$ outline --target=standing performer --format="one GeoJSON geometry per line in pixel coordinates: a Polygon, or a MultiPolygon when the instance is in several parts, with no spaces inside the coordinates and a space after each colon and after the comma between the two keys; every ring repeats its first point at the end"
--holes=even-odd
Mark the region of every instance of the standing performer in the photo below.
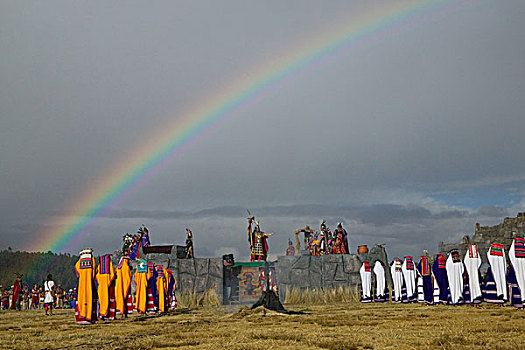
{"type": "Polygon", "coordinates": [[[369,303],[372,301],[371,292],[371,270],[370,265],[368,261],[364,261],[364,262],[360,269],[361,283],[362,289],[361,298],[361,302],[364,303],[369,303]]]}
{"type": "Polygon", "coordinates": [[[463,262],[461,260],[459,252],[456,250],[452,250],[446,262],[446,268],[449,286],[450,294],[450,300],[452,305],[460,304],[464,302],[463,292],[464,288],[463,278],[464,270],[463,262]]]}
{"type": "Polygon", "coordinates": [[[294,256],[295,254],[295,248],[294,248],[291,240],[289,238],[288,243],[288,247],[286,251],[286,256],[294,256]]]}
{"type": "Polygon", "coordinates": [[[115,320],[115,314],[116,305],[115,298],[115,283],[116,272],[111,259],[111,254],[107,254],[99,257],[99,263],[96,269],[96,279],[98,287],[97,291],[99,299],[99,314],[102,319],[115,320]]]}
{"type": "Polygon", "coordinates": [[[248,231],[250,239],[251,245],[251,261],[266,261],[268,253],[268,249],[267,238],[275,233],[265,233],[260,230],[259,222],[254,220],[255,222],[254,230],[252,232],[251,226],[253,218],[249,218],[248,221],[249,226],[248,227],[248,231]]]}
{"type": "Polygon", "coordinates": [[[482,295],[481,286],[481,275],[479,269],[482,263],[481,258],[479,254],[477,245],[468,245],[464,260],[465,269],[468,279],[468,301],[466,294],[465,297],[467,303],[475,304],[479,304],[483,299],[482,295]]]}
{"type": "Polygon", "coordinates": [[[38,309],[39,301],[39,289],[37,284],[34,284],[34,286],[31,291],[31,303],[30,308],[34,309],[38,309]]]}
{"type": "Polygon", "coordinates": [[[169,306],[168,299],[168,274],[165,268],[161,265],[156,265],[155,267],[157,276],[156,283],[156,287],[158,294],[157,301],[158,299],[158,309],[160,313],[166,312],[169,306]]]}
{"type": "Polygon", "coordinates": [[[154,263],[149,261],[147,264],[148,269],[148,273],[147,278],[148,276],[147,291],[147,303],[146,308],[148,313],[152,313],[157,312],[158,308],[157,283],[157,275],[154,263]]]}
{"type": "Polygon", "coordinates": [[[393,285],[392,288],[392,302],[396,302],[398,303],[402,301],[402,291],[404,284],[402,269],[402,262],[397,256],[391,266],[391,272],[393,285]]]}
{"type": "Polygon", "coordinates": [[[523,238],[515,237],[512,243],[509,252],[509,256],[510,264],[508,270],[508,281],[510,285],[510,289],[511,293],[510,298],[511,305],[512,305],[518,308],[523,308],[525,304],[525,239],[523,238]]]}
{"type": "Polygon", "coordinates": [[[338,245],[343,245],[335,248],[339,251],[335,254],[349,254],[349,250],[348,237],[347,231],[343,228],[342,223],[343,222],[339,222],[337,226],[337,228],[334,232],[334,234],[336,241],[336,246],[338,245]]]}
{"type": "Polygon", "coordinates": [[[128,314],[132,313],[133,307],[132,303],[131,286],[132,275],[131,270],[129,264],[129,257],[123,256],[120,260],[119,264],[116,270],[115,296],[116,304],[116,309],[118,313],[127,317],[128,314]]]}
{"type": "Polygon", "coordinates": [[[405,302],[415,302],[417,299],[416,271],[415,270],[413,259],[411,256],[406,256],[404,261],[402,267],[403,274],[406,287],[407,298],[405,302]]]}
{"type": "Polygon", "coordinates": [[[175,294],[176,284],[177,286],[177,281],[174,277],[173,273],[170,269],[166,269],[168,276],[168,287],[169,307],[171,309],[176,309],[177,307],[177,299],[175,294]]]}
{"type": "Polygon", "coordinates": [[[433,294],[434,290],[433,281],[430,263],[429,258],[426,251],[425,251],[423,256],[420,256],[421,259],[417,266],[417,271],[419,276],[418,281],[418,301],[429,304],[433,304],[433,294]]]}
{"type": "Polygon", "coordinates": [[[96,264],[95,259],[92,255],[92,249],[86,249],[80,252],[80,257],[75,266],[76,272],[79,279],[78,283],[77,300],[75,313],[77,324],[89,324],[95,322],[97,318],[97,303],[94,281],[96,269],[96,264]]]}
{"type": "Polygon", "coordinates": [[[191,259],[195,258],[194,257],[193,237],[192,232],[189,228],[186,228],[187,235],[186,242],[186,258],[191,259]]]}
{"type": "Polygon", "coordinates": [[[435,260],[433,264],[432,271],[434,278],[434,304],[438,304],[441,303],[446,304],[448,301],[449,290],[448,284],[448,280],[446,268],[446,259],[443,255],[438,253],[435,260]]]}
{"type": "Polygon", "coordinates": [[[388,289],[386,284],[385,273],[383,263],[378,259],[375,263],[373,271],[376,277],[376,285],[375,298],[375,302],[385,302],[388,297],[388,289]]]}
{"type": "Polygon", "coordinates": [[[20,304],[21,299],[22,285],[21,274],[16,273],[16,278],[14,283],[13,292],[12,290],[11,310],[15,310],[15,309],[19,311],[21,310],[21,302],[20,304]]]}
{"type": "Polygon", "coordinates": [[[140,258],[137,262],[137,269],[135,273],[136,294],[135,301],[135,308],[137,312],[142,314],[146,313],[147,307],[147,288],[149,276],[147,261],[140,258]]]}
{"type": "Polygon", "coordinates": [[[497,242],[492,242],[487,254],[488,260],[490,265],[487,271],[487,277],[484,290],[484,298],[486,302],[501,304],[508,300],[507,286],[505,274],[506,274],[506,260],[503,245],[497,242]]]}

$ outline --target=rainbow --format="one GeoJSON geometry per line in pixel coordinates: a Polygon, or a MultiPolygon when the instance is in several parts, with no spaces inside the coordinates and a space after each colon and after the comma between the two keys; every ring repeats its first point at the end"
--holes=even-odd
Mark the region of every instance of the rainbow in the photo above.
{"type": "Polygon", "coordinates": [[[164,125],[159,134],[147,138],[151,142],[140,145],[140,149],[130,153],[125,157],[99,181],[91,185],[69,206],[68,212],[56,217],[52,223],[48,223],[28,249],[32,251],[50,251],[59,252],[76,248],[75,243],[88,234],[90,226],[120,203],[131,193],[151,178],[170,161],[234,116],[282,87],[288,82],[315,68],[355,49],[361,44],[369,42],[395,30],[426,19],[458,5],[465,1],[412,0],[414,1],[389,1],[366,12],[360,14],[356,18],[314,38],[308,38],[307,42],[292,49],[289,54],[280,56],[256,70],[250,72],[224,89],[215,94],[181,116],[176,116],[170,125],[164,125]]]}

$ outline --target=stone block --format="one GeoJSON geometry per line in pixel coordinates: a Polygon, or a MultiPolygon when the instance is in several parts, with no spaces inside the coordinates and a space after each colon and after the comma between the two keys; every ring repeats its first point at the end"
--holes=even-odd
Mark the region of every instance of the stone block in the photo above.
{"type": "Polygon", "coordinates": [[[342,255],[344,254],[333,254],[329,255],[325,255],[321,256],[323,263],[341,263],[342,261],[342,255]]]}
{"type": "Polygon", "coordinates": [[[278,256],[277,265],[280,266],[284,266],[291,267],[299,257],[293,256],[278,256]]]}
{"type": "Polygon", "coordinates": [[[194,258],[195,266],[195,273],[197,276],[201,276],[209,274],[208,273],[208,271],[209,259],[205,258],[196,258],[195,260],[194,258]]]}
{"type": "Polygon", "coordinates": [[[312,256],[310,262],[310,271],[313,272],[322,274],[322,257],[312,256]]]}
{"type": "Polygon", "coordinates": [[[190,292],[190,293],[194,291],[195,280],[195,276],[191,274],[185,273],[180,273],[179,277],[181,278],[177,287],[178,289],[180,286],[180,291],[184,293],[185,292],[190,292]]]}
{"type": "Polygon", "coordinates": [[[307,256],[306,255],[302,256],[299,256],[298,258],[292,266],[292,269],[309,269],[311,256],[307,256]]]}
{"type": "Polygon", "coordinates": [[[202,293],[206,291],[207,281],[207,277],[206,275],[202,275],[200,276],[196,276],[195,278],[194,291],[197,293],[202,293]]]}
{"type": "Polygon", "coordinates": [[[334,280],[337,281],[347,281],[347,277],[343,270],[343,266],[342,264],[338,264],[337,263],[336,268],[334,275],[334,280]]]}
{"type": "Polygon", "coordinates": [[[322,281],[322,275],[320,272],[316,272],[312,270],[310,270],[309,281],[309,288],[313,289],[314,288],[320,288],[323,286],[322,281]]]}
{"type": "Polygon", "coordinates": [[[344,255],[343,258],[343,262],[344,272],[347,273],[352,273],[359,272],[360,267],[361,263],[356,255],[344,255]]]}
{"type": "Polygon", "coordinates": [[[291,270],[290,271],[290,284],[295,287],[299,287],[304,288],[308,286],[308,279],[309,275],[308,270],[300,269],[293,269],[291,270]]]}
{"type": "Polygon", "coordinates": [[[209,262],[208,273],[212,276],[223,279],[223,262],[222,258],[212,258],[214,259],[209,259],[209,262]]]}
{"type": "Polygon", "coordinates": [[[206,282],[206,290],[214,290],[220,297],[222,301],[223,283],[223,282],[221,278],[219,278],[208,276],[208,278],[206,282]]]}
{"type": "Polygon", "coordinates": [[[285,268],[281,266],[277,266],[276,269],[276,275],[277,279],[279,282],[287,284],[290,283],[290,271],[292,271],[288,268],[285,268]]]}
{"type": "Polygon", "coordinates": [[[196,273],[195,268],[194,259],[180,259],[178,260],[179,264],[179,273],[183,273],[193,275],[197,274],[196,273]]]}
{"type": "Polygon", "coordinates": [[[334,280],[337,267],[338,264],[332,263],[327,263],[323,264],[323,269],[322,274],[325,281],[332,281],[334,280]]]}

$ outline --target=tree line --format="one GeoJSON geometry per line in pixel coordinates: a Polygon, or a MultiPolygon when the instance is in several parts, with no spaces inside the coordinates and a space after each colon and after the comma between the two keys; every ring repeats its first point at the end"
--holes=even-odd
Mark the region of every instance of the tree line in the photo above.
{"type": "Polygon", "coordinates": [[[67,254],[55,254],[50,251],[46,252],[35,252],[13,251],[9,248],[0,252],[0,283],[4,288],[9,287],[14,283],[17,274],[22,274],[23,285],[27,285],[31,288],[35,283],[42,286],[48,274],[52,274],[54,280],[56,284],[61,284],[63,288],[68,289],[73,288],[77,286],[77,277],[74,266],[78,259],[78,256],[67,254]]]}

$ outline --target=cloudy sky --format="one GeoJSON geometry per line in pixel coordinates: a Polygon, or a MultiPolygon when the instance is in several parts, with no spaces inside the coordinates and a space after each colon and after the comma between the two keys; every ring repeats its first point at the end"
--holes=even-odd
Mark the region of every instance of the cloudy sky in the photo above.
{"type": "MultiPolygon", "coordinates": [[[[490,226],[525,209],[525,1],[443,1],[444,6],[411,17],[347,48],[294,76],[200,138],[97,219],[82,238],[68,248],[73,253],[89,245],[99,254],[119,249],[123,233],[136,231],[140,224],[150,227],[152,243],[184,243],[186,226],[194,230],[197,256],[214,256],[231,251],[241,259],[249,254],[246,236],[246,207],[260,219],[263,230],[276,232],[269,242],[272,254],[283,253],[294,230],[307,224],[316,228],[324,218],[332,228],[341,220],[349,232],[352,252],[357,244],[387,243],[389,255],[419,254],[423,248],[435,252],[439,241],[455,241],[473,232],[475,222],[490,226]]],[[[184,115],[241,79],[248,80],[270,62],[278,62],[298,47],[314,50],[310,43],[347,25],[392,5],[392,1],[289,1],[0,1],[0,221],[0,248],[24,249],[68,214],[79,198],[110,174],[115,166],[184,115]]]]}

